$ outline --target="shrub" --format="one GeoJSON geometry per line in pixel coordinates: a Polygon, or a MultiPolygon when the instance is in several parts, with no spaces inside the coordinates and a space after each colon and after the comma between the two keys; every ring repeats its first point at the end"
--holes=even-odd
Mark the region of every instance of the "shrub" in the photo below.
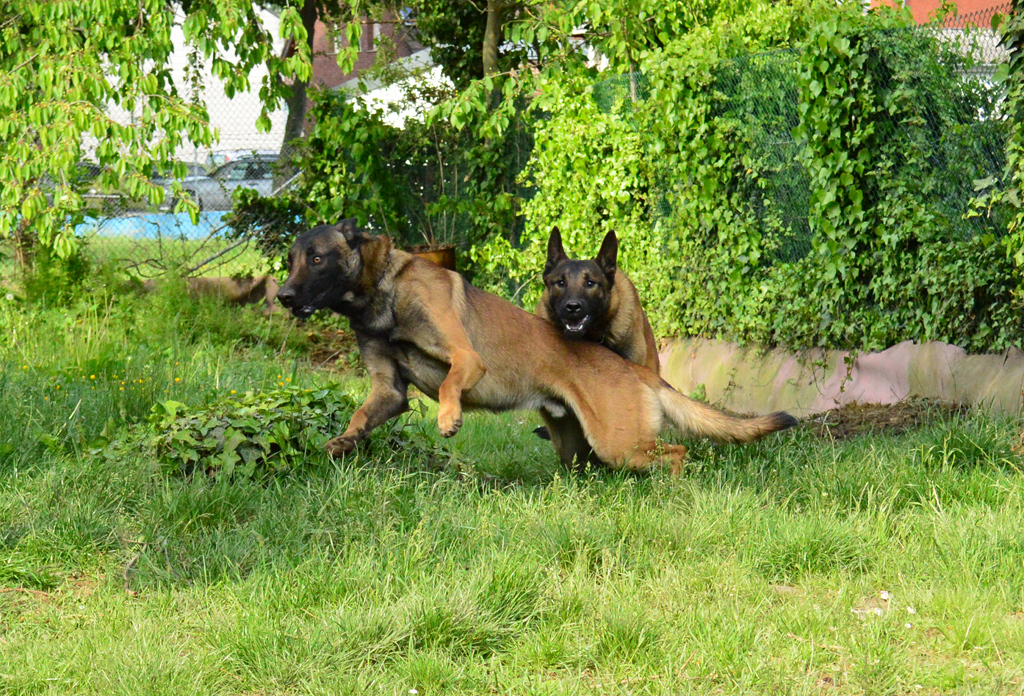
{"type": "Polygon", "coordinates": [[[293,469],[312,457],[322,456],[326,442],[345,426],[358,404],[353,397],[334,388],[313,390],[283,389],[223,398],[205,407],[193,408],[177,401],[163,401],[154,405],[148,424],[155,436],[156,449],[162,461],[188,474],[198,470],[218,478],[244,477],[256,478],[293,469]]]}

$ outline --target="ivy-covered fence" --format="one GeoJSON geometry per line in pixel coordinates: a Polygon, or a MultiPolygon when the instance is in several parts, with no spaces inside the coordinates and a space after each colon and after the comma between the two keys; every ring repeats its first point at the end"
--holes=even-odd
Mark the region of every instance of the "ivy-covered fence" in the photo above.
{"type": "Polygon", "coordinates": [[[998,206],[971,216],[976,190],[1003,171],[1009,122],[1000,110],[1004,87],[993,74],[1007,56],[989,22],[994,11],[980,16],[953,17],[927,27],[912,26],[900,12],[837,11],[820,18],[777,17],[760,25],[710,27],[665,48],[631,76],[617,76],[583,89],[592,99],[573,99],[573,84],[562,85],[567,95],[537,127],[537,148],[524,176],[538,191],[523,207],[527,230],[517,246],[498,239],[475,253],[497,288],[504,273],[523,286],[542,266],[543,242],[551,225],[558,224],[577,254],[593,253],[605,231],[615,228],[621,239],[621,262],[637,280],[654,325],[661,334],[699,335],[776,345],[879,349],[903,340],[942,340],[979,352],[1024,344],[1020,305],[1013,293],[1020,280],[1003,244],[1010,213],[998,206]]]}
{"type": "Polygon", "coordinates": [[[305,174],[287,197],[245,197],[235,209],[267,223],[235,225],[236,235],[256,237],[267,252],[280,254],[300,226],[349,214],[405,243],[454,242],[461,250],[460,267],[475,283],[531,307],[538,295],[548,233],[557,224],[573,254],[593,254],[607,230],[620,236],[620,264],[630,271],[658,334],[711,337],[794,347],[879,349],[904,340],[942,340],[978,353],[1024,344],[1024,313],[1016,296],[1022,278],[1005,244],[1014,206],[983,194],[1004,176],[1008,137],[1014,127],[1003,100],[1006,53],[990,19],[1006,5],[979,16],[949,17],[925,28],[914,25],[906,12],[883,8],[865,14],[858,3],[806,2],[780,3],[693,29],[636,58],[636,72],[611,76],[589,67],[566,71],[542,83],[543,100],[533,88],[514,98],[515,126],[497,130],[490,112],[411,122],[399,129],[342,98],[321,98],[313,112],[316,126],[300,159],[305,174]]]}

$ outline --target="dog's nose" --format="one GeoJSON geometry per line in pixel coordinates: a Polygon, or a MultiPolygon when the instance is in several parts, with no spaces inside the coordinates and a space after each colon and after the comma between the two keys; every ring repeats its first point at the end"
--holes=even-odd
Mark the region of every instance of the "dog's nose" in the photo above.
{"type": "Polygon", "coordinates": [[[565,305],[566,312],[570,315],[578,315],[582,310],[582,304],[578,302],[567,302],[565,305]]]}
{"type": "Polygon", "coordinates": [[[295,296],[295,290],[285,287],[279,290],[277,294],[277,298],[285,308],[289,308],[292,306],[295,296]]]}

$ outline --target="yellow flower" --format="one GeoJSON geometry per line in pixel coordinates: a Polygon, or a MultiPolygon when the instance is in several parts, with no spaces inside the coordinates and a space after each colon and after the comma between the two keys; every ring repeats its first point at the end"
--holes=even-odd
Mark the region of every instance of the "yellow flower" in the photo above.
{"type": "Polygon", "coordinates": [[[24,365],[23,368],[25,370],[29,369],[28,368],[28,365],[24,365]]]}
{"type": "Polygon", "coordinates": [[[291,378],[286,378],[285,382],[291,382],[291,378]]]}
{"type": "Polygon", "coordinates": [[[56,385],[56,389],[60,389],[62,385],[58,384],[56,385]]]}
{"type": "Polygon", "coordinates": [[[237,393],[236,390],[231,390],[230,392],[231,394],[235,394],[237,393]]]}
{"type": "Polygon", "coordinates": [[[119,388],[120,391],[124,391],[124,387],[123,386],[119,388]]]}
{"type": "Polygon", "coordinates": [[[174,381],[176,382],[180,382],[180,378],[176,377],[174,381]]]}
{"type": "Polygon", "coordinates": [[[93,374],[94,375],[90,375],[90,379],[94,380],[96,376],[93,374]]]}

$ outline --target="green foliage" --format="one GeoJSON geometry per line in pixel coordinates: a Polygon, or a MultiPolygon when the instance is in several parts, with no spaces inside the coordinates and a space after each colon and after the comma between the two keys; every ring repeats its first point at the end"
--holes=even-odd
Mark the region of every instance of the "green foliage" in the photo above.
{"type": "Polygon", "coordinates": [[[190,408],[186,404],[171,400],[155,403],[148,425],[155,435],[156,451],[162,461],[188,474],[199,471],[218,478],[229,479],[234,477],[261,478],[269,474],[286,472],[314,457],[321,456],[327,441],[344,428],[358,404],[352,396],[330,387],[314,390],[280,389],[223,398],[201,408],[190,408]]]}
{"type": "MultiPolygon", "coordinates": [[[[806,28],[807,5],[800,3],[767,10],[761,7],[739,18],[726,14],[710,26],[698,27],[668,42],[664,49],[646,52],[636,84],[617,77],[592,86],[592,72],[586,69],[550,76],[543,86],[543,105],[549,117],[537,123],[535,152],[523,177],[537,192],[524,206],[525,229],[517,244],[497,237],[473,250],[491,289],[502,289],[507,274],[529,305],[539,292],[538,275],[543,266],[544,244],[552,226],[558,224],[571,251],[590,256],[607,230],[615,230],[620,239],[620,263],[634,276],[657,332],[714,333],[705,319],[759,314],[764,308],[756,305],[737,313],[725,303],[746,301],[741,294],[729,292],[731,286],[758,264],[772,243],[742,202],[743,191],[732,184],[741,176],[747,143],[738,136],[735,120],[716,114],[715,67],[746,51],[791,45],[806,28]],[[635,102],[632,98],[637,91],[648,98],[635,102]]],[[[755,73],[745,85],[755,87],[763,84],[755,73]]]]}
{"type": "Polygon", "coordinates": [[[584,78],[569,86],[553,101],[549,118],[536,125],[534,154],[522,176],[523,184],[539,192],[521,208],[527,226],[518,240],[522,251],[513,248],[506,237],[494,236],[471,250],[471,257],[480,267],[483,286],[493,291],[507,292],[506,279],[512,279],[519,300],[530,307],[537,301],[541,288],[537,279],[544,266],[547,237],[553,225],[561,226],[567,248],[583,256],[593,256],[606,232],[614,229],[620,241],[620,263],[645,290],[645,297],[664,297],[671,292],[661,241],[649,234],[651,162],[646,156],[642,135],[619,113],[602,113],[591,98],[584,78]],[[583,100],[573,96],[578,89],[588,95],[583,100]]]}
{"type": "MultiPolygon", "coordinates": [[[[502,235],[507,238],[516,225],[513,191],[516,185],[517,158],[509,156],[524,135],[514,128],[495,138],[480,138],[475,127],[458,130],[444,119],[422,115],[407,118],[400,129],[389,121],[391,114],[382,109],[364,106],[350,96],[324,90],[316,94],[311,115],[316,125],[294,157],[304,174],[288,192],[269,200],[252,194],[240,195],[234,211],[234,234],[255,238],[267,254],[280,258],[287,250],[296,232],[309,226],[352,216],[376,231],[388,234],[401,246],[453,244],[465,248],[489,236],[502,235]]],[[[448,94],[432,94],[429,98],[440,99],[448,94]]]]}
{"type": "Polygon", "coordinates": [[[995,14],[992,21],[993,29],[1000,33],[1003,46],[1009,50],[1009,60],[1000,66],[993,79],[1005,87],[1006,93],[1003,107],[1008,125],[1005,163],[1000,174],[974,180],[974,185],[979,192],[972,214],[989,216],[1001,213],[1008,218],[1007,233],[1004,242],[1008,253],[1017,269],[1018,285],[1024,284],[1024,276],[1019,270],[1024,264],[1024,207],[1022,191],[1024,184],[1024,13],[1019,2],[1014,2],[1012,11],[1007,15],[995,14]]]}
{"type": "MultiPolygon", "coordinates": [[[[441,66],[445,74],[459,90],[465,89],[474,81],[483,77],[483,44],[487,19],[486,2],[477,3],[466,0],[415,0],[408,5],[413,9],[419,41],[430,50],[432,59],[441,66]]],[[[521,46],[509,45],[499,47],[499,69],[504,71],[518,66],[526,55],[521,46]]]]}
{"type": "Polygon", "coordinates": [[[969,30],[953,40],[931,29],[917,29],[905,12],[884,8],[864,14],[858,6],[797,0],[714,20],[660,45],[638,48],[640,73],[595,82],[588,68],[542,76],[540,101],[548,116],[536,126],[536,149],[523,178],[537,193],[522,206],[526,228],[518,239],[492,238],[472,249],[489,289],[508,292],[530,305],[538,293],[546,236],[556,223],[576,254],[591,255],[608,229],[619,233],[621,264],[636,280],[656,331],[804,347],[883,348],[903,340],[943,340],[973,351],[1001,350],[1022,340],[1024,329],[1011,299],[1018,276],[999,250],[1008,215],[996,208],[988,217],[966,219],[975,181],[999,166],[1005,122],[998,117],[999,89],[970,76],[979,48],[969,30]]]}
{"type": "Polygon", "coordinates": [[[971,66],[971,56],[930,32],[898,30],[908,22],[901,13],[884,10],[863,15],[858,12],[842,13],[814,28],[804,50],[799,78],[801,123],[793,132],[803,149],[800,159],[810,178],[811,197],[809,215],[813,253],[779,274],[783,282],[792,282],[791,311],[780,314],[774,326],[778,341],[799,345],[838,345],[878,349],[902,340],[943,340],[974,351],[999,350],[1020,342],[1022,325],[1010,311],[1013,269],[999,258],[994,237],[1001,233],[997,218],[972,228],[962,221],[971,194],[964,184],[983,175],[987,157],[969,150],[985,140],[978,114],[994,114],[997,95],[960,74],[971,66]]]}
{"type": "MultiPolygon", "coordinates": [[[[205,108],[192,94],[184,94],[171,77],[172,32],[180,27],[194,64],[206,60],[228,96],[249,87],[249,72],[255,65],[266,64],[270,70],[261,89],[265,105],[255,124],[269,129],[268,113],[289,89],[278,77],[280,73],[309,77],[309,59],[304,30],[294,6],[280,12],[281,35],[294,38],[299,49],[293,57],[282,58],[273,50],[274,39],[261,23],[255,4],[243,1],[183,3],[181,14],[177,4],[150,0],[139,2],[96,0],[61,2],[0,2],[0,162],[0,238],[11,238],[27,264],[35,244],[62,257],[72,254],[75,244],[74,228],[87,214],[79,172],[87,156],[99,174],[89,183],[155,204],[163,199],[163,190],[148,179],[154,167],[184,177],[184,165],[172,162],[175,152],[184,142],[206,147],[215,141],[205,108]],[[117,109],[132,115],[131,119],[114,117],[117,109]]],[[[198,88],[198,73],[190,74],[187,92],[198,88]]]]}

